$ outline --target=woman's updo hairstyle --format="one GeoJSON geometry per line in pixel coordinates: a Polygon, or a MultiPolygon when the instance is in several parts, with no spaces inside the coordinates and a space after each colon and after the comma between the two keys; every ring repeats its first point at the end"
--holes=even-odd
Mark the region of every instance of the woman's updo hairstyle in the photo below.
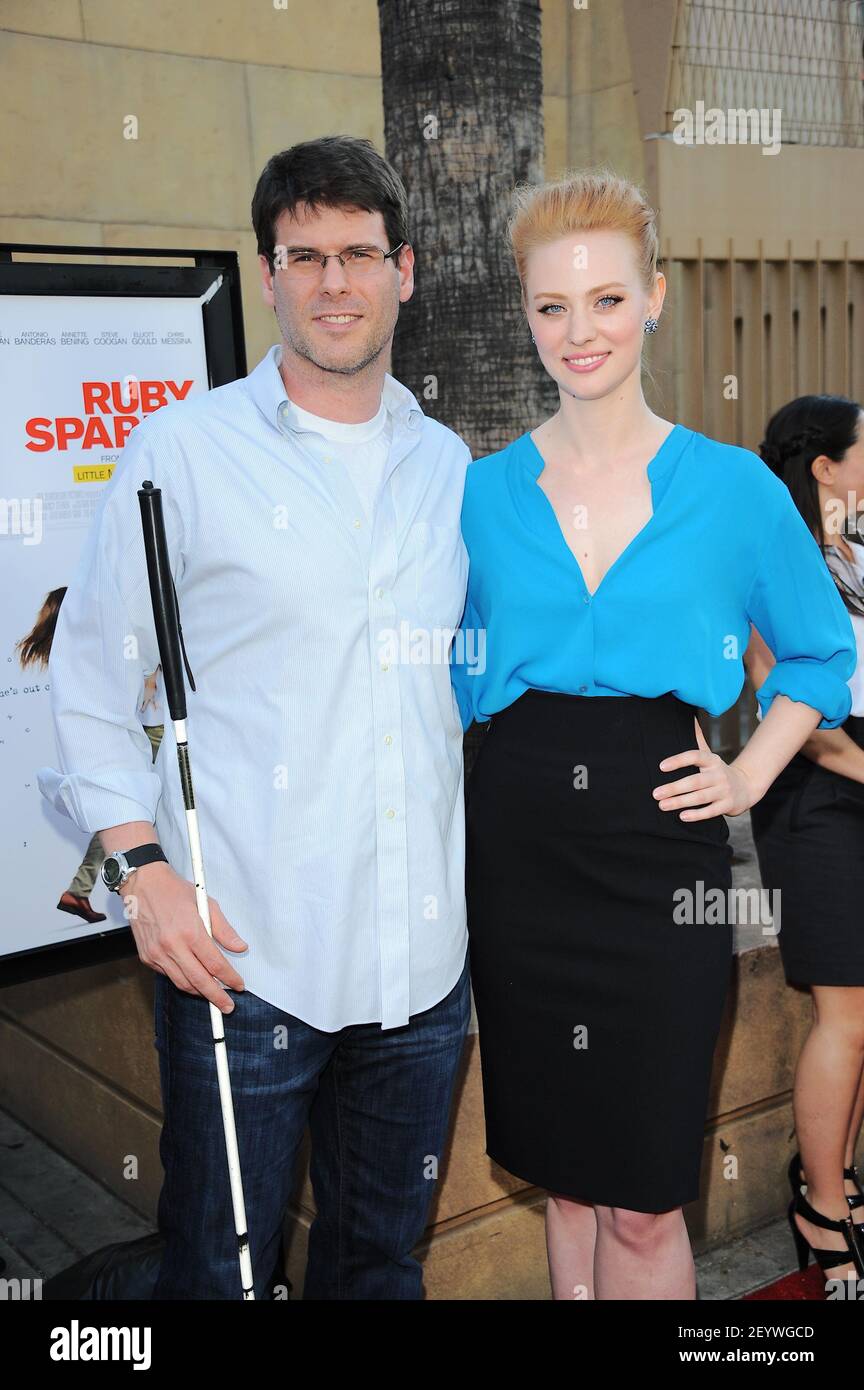
{"type": "Polygon", "coordinates": [[[518,184],[514,191],[512,212],[508,221],[507,230],[516,268],[522,287],[523,307],[525,302],[525,286],[528,257],[534,249],[565,237],[588,231],[618,231],[626,233],[633,241],[641,283],[648,293],[654,288],[659,256],[659,244],[655,212],[638,186],[605,166],[597,169],[567,171],[558,179],[540,184],[518,184]]]}
{"type": "MultiPolygon", "coordinates": [[[[758,451],[761,458],[786,485],[799,511],[818,542],[848,610],[864,616],[864,595],[851,588],[837,571],[825,551],[826,543],[817,481],[812,472],[812,462],[822,454],[838,463],[857,441],[861,406],[845,396],[822,394],[801,396],[781,407],[770,419],[758,451]]],[[[859,544],[857,533],[846,538],[859,544]]]]}

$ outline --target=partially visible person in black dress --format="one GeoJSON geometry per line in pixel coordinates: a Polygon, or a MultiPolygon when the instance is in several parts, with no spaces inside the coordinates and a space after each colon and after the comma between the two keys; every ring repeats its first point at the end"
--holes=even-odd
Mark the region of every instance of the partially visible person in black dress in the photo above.
{"type": "MultiPolygon", "coordinates": [[[[780,913],[778,943],[787,982],[811,988],[813,1023],[797,1062],[793,1100],[798,1149],[788,1164],[793,1198],[789,1221],[814,1244],[818,1231],[800,1214],[802,1186],[811,1205],[835,1220],[851,1215],[864,1242],[864,1175],[854,1160],[864,1114],[864,542],[858,528],[864,529],[864,415],[859,404],[842,397],[823,395],[797,398],[777,412],[768,424],[760,454],[787,487],[822,550],[851,618],[858,649],[857,667],[851,679],[851,714],[838,729],[815,731],[750,813],[764,887],[779,891],[780,913]]],[[[746,658],[755,685],[769,674],[774,657],[756,631],[746,658]]],[[[801,1262],[806,1262],[806,1248],[798,1241],[801,1262]]]]}
{"type": "MultiPolygon", "coordinates": [[[[695,1297],[694,1266],[681,1206],[698,1197],[709,1082],[731,966],[731,913],[706,911],[705,899],[727,908],[731,859],[725,817],[748,811],[816,727],[834,728],[848,715],[855,646],[850,620],[813,538],[784,488],[757,455],[655,416],[645,403],[641,380],[642,343],[657,329],[665,289],[653,210],[628,180],[600,170],[519,191],[510,234],[530,332],[561,399],[558,414],[468,468],[461,523],[470,561],[467,601],[451,672],[464,728],[474,719],[488,724],[466,791],[466,889],[472,981],[478,1020],[488,1155],[516,1176],[549,1191],[545,1226],[554,1298],[685,1299],[695,1297]],[[710,750],[695,719],[699,707],[718,715],[739,698],[751,623],[771,632],[779,660],[758,693],[765,719],[731,765],[710,750]],[[777,570],[771,543],[786,562],[777,570]]],[[[834,1259],[848,1263],[851,1246],[844,1240],[834,1259]]]]}

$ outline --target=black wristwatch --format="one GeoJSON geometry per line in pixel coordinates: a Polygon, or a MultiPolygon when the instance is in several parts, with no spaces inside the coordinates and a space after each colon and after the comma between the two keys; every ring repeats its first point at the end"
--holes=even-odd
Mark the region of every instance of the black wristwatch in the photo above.
{"type": "Polygon", "coordinates": [[[102,863],[100,872],[102,879],[109,891],[116,892],[120,891],[134,870],[150,863],[161,861],[169,863],[160,845],[152,843],[124,852],[117,851],[108,855],[102,863]]]}

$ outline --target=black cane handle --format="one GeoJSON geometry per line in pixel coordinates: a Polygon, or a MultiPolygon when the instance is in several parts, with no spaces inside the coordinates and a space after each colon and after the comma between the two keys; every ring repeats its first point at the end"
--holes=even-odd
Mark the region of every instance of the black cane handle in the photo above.
{"type": "Polygon", "coordinates": [[[145,480],[138,492],[153,614],[162,670],[165,697],[172,720],[186,719],[187,714],[185,685],[183,678],[184,662],[192,691],[196,688],[183,643],[178,602],[169,560],[163,515],[161,490],[145,480]]]}

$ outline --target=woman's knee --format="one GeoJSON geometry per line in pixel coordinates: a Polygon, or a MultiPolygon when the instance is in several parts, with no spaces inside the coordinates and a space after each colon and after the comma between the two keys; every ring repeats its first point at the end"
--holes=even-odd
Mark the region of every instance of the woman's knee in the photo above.
{"type": "Polygon", "coordinates": [[[648,1213],[619,1208],[598,1206],[595,1210],[599,1229],[621,1243],[635,1248],[647,1247],[660,1242],[679,1230],[683,1219],[681,1208],[659,1213],[648,1213]]]}

